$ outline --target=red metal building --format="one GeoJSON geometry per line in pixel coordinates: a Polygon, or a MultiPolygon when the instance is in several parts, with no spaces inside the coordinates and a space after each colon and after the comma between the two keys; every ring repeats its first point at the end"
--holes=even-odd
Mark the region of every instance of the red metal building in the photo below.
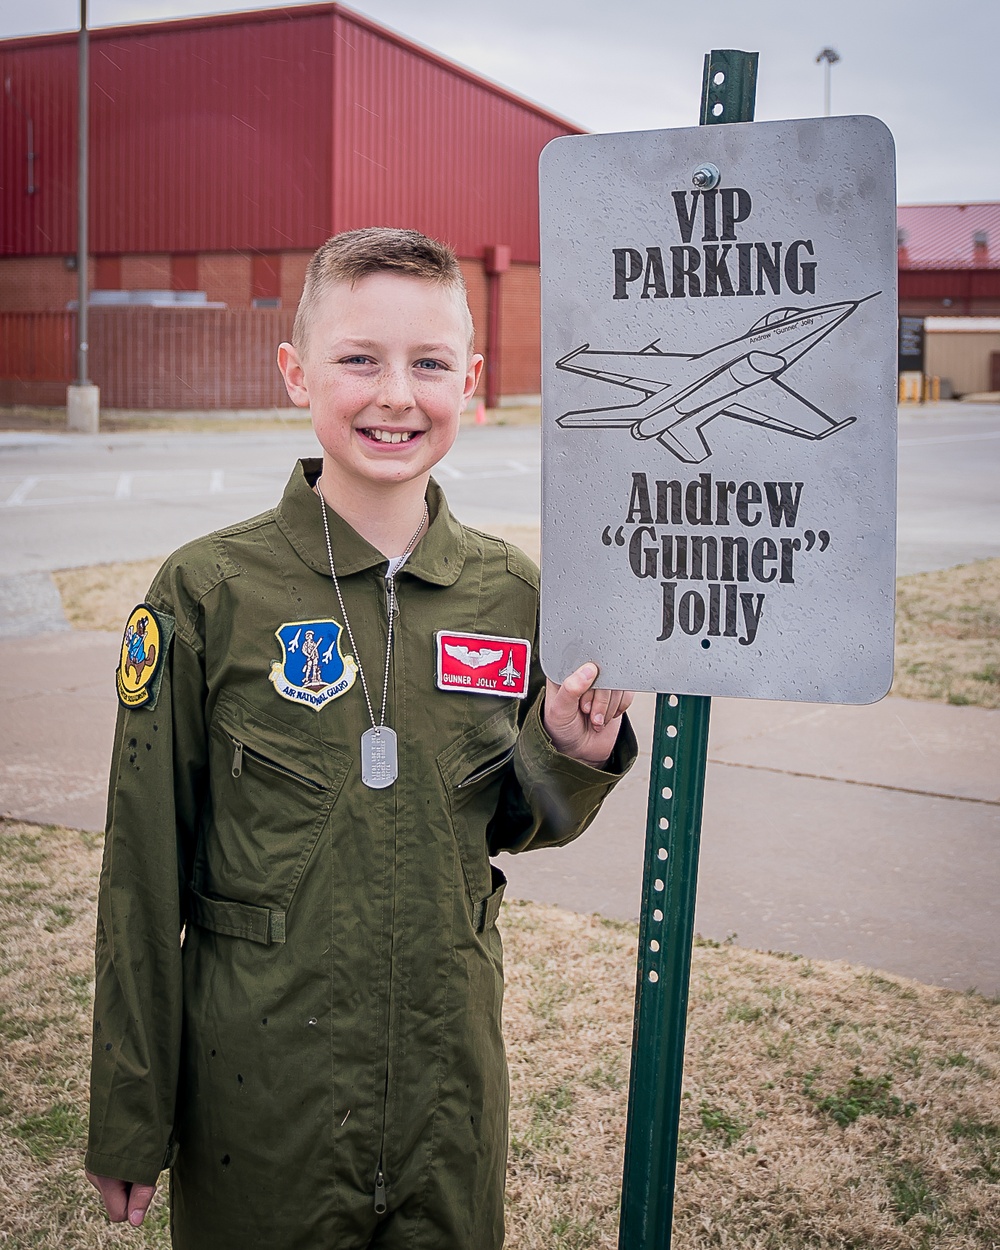
{"type": "MultiPolygon", "coordinates": [[[[93,287],[108,289],[200,290],[235,311],[294,310],[310,252],[334,232],[369,224],[410,226],[451,242],[462,259],[482,348],[500,323],[500,343],[492,343],[505,395],[539,390],[537,157],[550,138],[579,131],[545,110],[334,3],[97,30],[91,33],[90,249],[93,287]]],[[[0,313],[35,314],[62,310],[75,295],[76,169],[76,35],[71,34],[0,41],[0,77],[11,84],[0,102],[0,313]]],[[[126,316],[139,310],[104,310],[95,328],[126,316]]],[[[174,406],[163,393],[141,406],[174,406]]],[[[170,313],[188,321],[209,312],[170,313]]]]}
{"type": "Polygon", "coordinates": [[[897,208],[900,314],[914,316],[1000,316],[1000,203],[965,204],[904,205],[897,208]]]}

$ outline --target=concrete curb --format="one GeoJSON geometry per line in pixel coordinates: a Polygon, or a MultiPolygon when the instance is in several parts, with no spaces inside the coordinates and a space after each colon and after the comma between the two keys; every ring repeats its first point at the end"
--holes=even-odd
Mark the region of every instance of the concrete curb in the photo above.
{"type": "Polygon", "coordinates": [[[43,633],[62,632],[70,628],[64,612],[60,595],[51,574],[47,572],[30,573],[0,576],[0,638],[21,638],[43,633]]]}

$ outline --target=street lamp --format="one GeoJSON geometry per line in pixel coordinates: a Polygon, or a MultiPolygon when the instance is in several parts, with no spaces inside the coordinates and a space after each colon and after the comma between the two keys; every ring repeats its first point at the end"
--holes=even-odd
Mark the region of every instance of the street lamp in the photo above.
{"type": "Polygon", "coordinates": [[[80,23],[78,43],[78,130],[77,145],[78,167],[77,245],[76,262],[78,285],[77,316],[77,378],[67,389],[67,427],[78,432],[97,434],[99,426],[99,389],[89,378],[88,308],[89,298],[88,269],[88,154],[89,132],[89,38],[87,20],[87,0],[80,0],[80,23]]]}
{"type": "Polygon", "coordinates": [[[830,70],[832,65],[840,61],[841,57],[836,50],[830,47],[824,47],[816,58],[816,63],[824,62],[824,90],[825,116],[831,116],[831,87],[830,70]]]}

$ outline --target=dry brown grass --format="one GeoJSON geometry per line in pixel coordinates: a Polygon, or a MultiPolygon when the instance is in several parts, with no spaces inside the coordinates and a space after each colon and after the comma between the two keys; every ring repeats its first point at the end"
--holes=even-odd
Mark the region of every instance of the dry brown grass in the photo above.
{"type": "Polygon", "coordinates": [[[1000,557],[940,571],[906,576],[897,581],[896,642],[895,676],[892,693],[904,697],[994,708],[1000,706],[1000,557]]]}
{"type": "MultiPolygon", "coordinates": [[[[746,1250],[924,1250],[997,1250],[1000,1240],[1000,1006],[974,995],[961,995],[849,966],[700,943],[694,951],[674,1230],[674,1250],[731,1247],[746,1250]]],[[[617,1245],[618,1198],[626,1107],[636,940],[633,926],[517,902],[505,908],[508,985],[506,1021],[513,1092],[508,1221],[510,1250],[610,1250],[617,1245]]]]}
{"type": "MultiPolygon", "coordinates": [[[[82,1154],[85,1140],[96,896],[102,841],[99,835],[0,821],[0,1245],[15,1250],[79,1250],[123,1244],[100,1213],[97,1197],[82,1174],[82,1154]]],[[[168,1247],[165,1204],[159,1200],[148,1230],[127,1240],[136,1246],[168,1247]]]]}
{"type": "MultiPolygon", "coordinates": [[[[677,1250],[735,1247],[758,1250],[997,1250],[1000,1239],[1000,1006],[974,995],[960,995],[842,965],[702,944],[694,956],[674,1245],[677,1250]]],[[[511,1250],[612,1250],[616,1242],[636,945],[634,927],[528,903],[514,903],[503,912],[508,981],[506,1023],[513,1095],[507,1217],[511,1250]]],[[[80,1170],[86,1110],[85,1090],[92,970],[93,911],[101,849],[99,836],[0,821],[0,1247],[75,1250],[125,1244],[105,1223],[80,1170]]],[[[166,1211],[159,1199],[149,1227],[126,1244],[166,1249],[166,1211]]]]}
{"type": "Polygon", "coordinates": [[[76,629],[123,631],[130,610],[143,600],[154,576],[162,563],[162,558],[134,562],[101,564],[57,571],[52,575],[60,594],[67,620],[76,629]]]}

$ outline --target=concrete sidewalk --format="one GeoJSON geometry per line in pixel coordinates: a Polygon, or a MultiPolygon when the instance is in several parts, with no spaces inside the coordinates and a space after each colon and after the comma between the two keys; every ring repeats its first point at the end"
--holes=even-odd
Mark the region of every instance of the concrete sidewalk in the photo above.
{"type": "MultiPolygon", "coordinates": [[[[974,988],[991,995],[1000,992],[1000,768],[998,758],[999,711],[889,698],[869,707],[713,699],[696,923],[701,935],[746,946],[860,963],[959,990],[974,988]]],[[[636,918],[640,901],[653,697],[639,696],[633,714],[643,755],[584,837],[567,848],[505,859],[511,894],[624,919],[636,918]]]]}
{"type": "MultiPolygon", "coordinates": [[[[738,944],[856,962],[960,990],[1000,993],[1000,927],[997,903],[1000,851],[1000,712],[894,699],[865,708],[715,699],[713,705],[697,924],[700,934],[720,940],[735,933],[738,944]]],[[[114,674],[120,638],[116,633],[64,632],[0,641],[0,813],[27,820],[90,829],[103,828],[108,764],[116,709],[114,674]]],[[[624,919],[636,917],[640,896],[653,698],[640,695],[634,714],[643,755],[585,837],[570,847],[502,859],[512,895],[624,919]]]]}

